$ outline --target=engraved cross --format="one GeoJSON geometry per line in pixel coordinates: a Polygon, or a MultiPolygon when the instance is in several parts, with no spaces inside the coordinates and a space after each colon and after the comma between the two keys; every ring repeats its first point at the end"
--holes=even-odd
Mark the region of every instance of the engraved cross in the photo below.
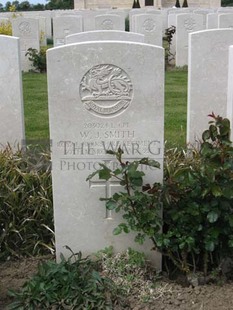
{"type": "MultiPolygon", "coordinates": [[[[118,180],[111,179],[107,180],[98,180],[92,181],[94,180],[89,180],[89,187],[91,188],[95,187],[96,188],[100,187],[100,188],[104,187],[105,189],[105,197],[103,198],[110,198],[112,195],[112,189],[118,186],[120,186],[120,181],[118,180]]],[[[106,219],[112,219],[112,211],[107,209],[106,210],[106,219]]]]}

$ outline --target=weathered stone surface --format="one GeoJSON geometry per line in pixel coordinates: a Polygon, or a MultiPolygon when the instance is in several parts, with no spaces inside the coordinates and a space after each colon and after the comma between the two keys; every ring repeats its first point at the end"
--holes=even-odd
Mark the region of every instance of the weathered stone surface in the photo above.
{"type": "Polygon", "coordinates": [[[187,65],[188,65],[188,35],[193,32],[202,30],[204,29],[203,22],[203,16],[198,14],[178,14],[176,17],[176,65],[177,67],[181,67],[187,65]]]}
{"type": "Polygon", "coordinates": [[[233,29],[213,29],[189,34],[189,66],[188,89],[188,103],[187,126],[187,143],[195,144],[201,137],[202,132],[207,128],[209,119],[207,115],[213,112],[226,118],[227,110],[227,95],[228,73],[228,60],[229,46],[233,44],[233,29]]]}
{"type": "Polygon", "coordinates": [[[27,55],[26,57],[25,55],[30,47],[31,48],[35,49],[38,51],[40,50],[39,37],[39,23],[38,19],[28,18],[18,17],[12,19],[12,28],[13,36],[18,37],[20,38],[20,42],[21,62],[21,67],[23,71],[28,71],[32,69],[32,64],[29,60],[27,55]]]}
{"type": "Polygon", "coordinates": [[[98,30],[117,30],[124,31],[125,29],[125,20],[123,16],[112,14],[105,14],[103,15],[97,15],[95,18],[95,29],[98,30]]]}
{"type": "Polygon", "coordinates": [[[106,154],[105,149],[115,149],[119,146],[123,147],[125,159],[132,160],[146,156],[158,160],[161,165],[161,169],[152,170],[143,168],[147,176],[144,182],[162,181],[163,169],[164,85],[164,50],[159,47],[139,43],[112,41],[106,42],[90,42],[73,44],[48,50],[48,77],[50,133],[53,144],[52,160],[53,166],[53,188],[57,258],[61,252],[66,256],[71,255],[63,246],[68,245],[74,252],[81,251],[85,255],[111,245],[118,251],[124,250],[130,246],[142,250],[160,267],[160,255],[150,250],[152,244],[148,241],[144,247],[136,246],[132,234],[113,236],[112,232],[116,225],[122,221],[120,214],[106,210],[103,202],[99,201],[99,197],[107,197],[119,189],[119,181],[111,179],[107,182],[96,179],[86,182],[87,176],[98,168],[100,161],[115,168],[116,162],[113,156],[106,154]]]}
{"type": "Polygon", "coordinates": [[[121,31],[101,30],[103,31],[94,31],[84,32],[67,36],[65,42],[66,40],[66,44],[76,43],[80,42],[91,41],[100,41],[109,40],[114,41],[114,40],[138,42],[144,42],[144,35],[136,33],[121,31]]]}
{"type": "Polygon", "coordinates": [[[65,37],[71,34],[77,33],[83,31],[83,21],[81,16],[62,16],[58,17],[53,18],[53,24],[54,42],[54,46],[60,46],[65,44],[65,37]]]}
{"type": "Polygon", "coordinates": [[[22,80],[20,64],[20,59],[19,40],[18,38],[2,35],[0,35],[0,95],[0,149],[5,148],[8,142],[13,149],[17,149],[18,146],[21,147],[22,143],[25,138],[24,129],[23,102],[22,91],[22,80]]]}
{"type": "Polygon", "coordinates": [[[145,43],[151,44],[159,46],[162,46],[162,16],[158,14],[151,14],[147,13],[149,14],[141,14],[133,15],[133,27],[132,31],[142,34],[145,36],[145,43]]]}

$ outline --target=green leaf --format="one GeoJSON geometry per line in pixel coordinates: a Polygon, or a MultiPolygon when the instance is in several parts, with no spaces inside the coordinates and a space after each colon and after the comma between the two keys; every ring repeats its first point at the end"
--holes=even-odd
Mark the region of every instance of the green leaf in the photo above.
{"type": "Polygon", "coordinates": [[[212,145],[208,142],[204,142],[203,144],[202,142],[201,149],[201,154],[205,156],[205,155],[209,154],[212,149],[212,145]]]}
{"type": "Polygon", "coordinates": [[[109,180],[111,177],[111,171],[110,169],[106,167],[106,168],[99,171],[99,179],[109,180]]]}
{"type": "Polygon", "coordinates": [[[116,155],[116,152],[115,152],[111,150],[108,150],[107,149],[106,154],[115,155],[116,155]]]}
{"type": "Polygon", "coordinates": [[[122,197],[121,196],[119,193],[115,193],[112,197],[114,201],[115,199],[115,201],[120,200],[118,199],[122,197]]]}
{"type": "Polygon", "coordinates": [[[205,248],[206,250],[210,252],[213,252],[215,248],[215,245],[213,241],[208,241],[207,243],[206,241],[205,248]]]}
{"type": "Polygon", "coordinates": [[[86,181],[88,181],[92,179],[95,175],[99,173],[98,169],[97,171],[95,171],[86,178],[86,181]]]}
{"type": "Polygon", "coordinates": [[[160,168],[160,163],[154,160],[146,158],[142,158],[139,162],[141,164],[146,165],[157,168],[160,168]]]}
{"type": "Polygon", "coordinates": [[[210,223],[212,223],[216,222],[219,216],[217,212],[213,211],[210,211],[207,215],[207,219],[208,219],[210,223]]]}
{"type": "Polygon", "coordinates": [[[218,134],[218,131],[216,126],[214,125],[210,125],[209,128],[210,136],[213,142],[214,141],[215,141],[218,134]]]}
{"type": "Polygon", "coordinates": [[[222,120],[221,125],[223,126],[220,126],[220,133],[221,135],[225,135],[229,133],[230,131],[230,122],[229,120],[225,118],[225,119],[222,120]]]}
{"type": "Polygon", "coordinates": [[[222,196],[222,192],[221,188],[217,185],[213,184],[215,185],[211,186],[211,190],[212,194],[216,197],[222,196]]]}
{"type": "Polygon", "coordinates": [[[210,134],[209,130],[205,130],[202,135],[203,142],[204,141],[205,141],[209,139],[210,138],[210,134]]]}
{"type": "Polygon", "coordinates": [[[116,226],[118,227],[114,228],[113,233],[114,235],[118,235],[122,233],[122,227],[120,226],[116,226]]]}
{"type": "Polygon", "coordinates": [[[223,189],[223,196],[228,199],[233,199],[233,188],[228,186],[227,187],[223,189]]]}
{"type": "Polygon", "coordinates": [[[117,169],[113,171],[114,176],[115,175],[118,175],[122,173],[122,170],[118,168],[117,169]]]}
{"type": "Polygon", "coordinates": [[[133,185],[137,187],[138,187],[142,186],[143,182],[143,179],[141,178],[130,178],[130,180],[132,184],[133,185]]]}
{"type": "Polygon", "coordinates": [[[106,208],[109,210],[112,210],[116,208],[117,206],[117,204],[114,200],[110,199],[112,200],[108,200],[106,204],[106,208]]]}

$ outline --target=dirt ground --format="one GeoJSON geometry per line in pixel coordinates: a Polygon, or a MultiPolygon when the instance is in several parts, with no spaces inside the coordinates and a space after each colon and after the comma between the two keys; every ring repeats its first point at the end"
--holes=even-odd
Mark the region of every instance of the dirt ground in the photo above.
{"type": "MultiPolygon", "coordinates": [[[[183,287],[177,284],[162,279],[158,284],[155,300],[149,303],[143,303],[138,301],[136,296],[132,296],[130,299],[130,309],[139,310],[198,310],[233,310],[233,283],[226,283],[223,285],[209,285],[193,287],[183,287]]],[[[20,288],[26,280],[27,280],[36,272],[39,261],[40,262],[50,258],[51,257],[39,257],[35,258],[29,258],[13,262],[0,263],[0,310],[7,310],[7,305],[11,301],[7,294],[7,289],[12,289],[16,290],[20,288]]]]}

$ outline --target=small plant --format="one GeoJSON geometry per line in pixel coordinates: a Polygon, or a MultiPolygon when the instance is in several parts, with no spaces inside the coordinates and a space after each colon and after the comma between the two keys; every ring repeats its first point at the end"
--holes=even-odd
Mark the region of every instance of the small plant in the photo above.
{"type": "Polygon", "coordinates": [[[29,56],[28,58],[32,63],[35,70],[40,72],[41,73],[46,72],[46,53],[47,47],[41,47],[39,53],[37,49],[29,48],[26,53],[25,56],[29,56]]]}
{"type": "Polygon", "coordinates": [[[233,147],[229,139],[230,131],[230,123],[228,119],[217,116],[212,113],[209,128],[203,132],[203,140],[199,150],[193,151],[192,156],[188,156],[185,152],[169,150],[165,159],[165,175],[164,184],[143,185],[143,179],[144,173],[139,169],[141,164],[145,164],[158,168],[158,163],[145,158],[130,163],[122,161],[122,149],[115,152],[110,151],[107,153],[115,155],[121,167],[113,171],[101,163],[101,169],[90,175],[89,179],[98,174],[101,179],[117,178],[124,189],[105,200],[107,209],[118,211],[122,211],[124,222],[119,224],[114,230],[114,234],[119,234],[123,232],[137,231],[135,241],[143,243],[146,238],[150,238],[153,244],[153,248],[159,251],[172,262],[172,264],[188,277],[189,273],[203,272],[204,276],[219,266],[224,258],[233,256],[233,235],[232,231],[233,223],[233,147]],[[163,203],[163,218],[160,217],[161,205],[163,203]]]}
{"type": "Polygon", "coordinates": [[[0,34],[5,35],[13,36],[12,35],[12,26],[10,22],[11,21],[6,21],[8,22],[0,22],[0,34]]]}
{"type": "Polygon", "coordinates": [[[82,258],[81,252],[77,254],[74,254],[66,261],[62,255],[60,263],[50,261],[43,263],[39,266],[38,272],[32,279],[25,283],[21,291],[19,292],[10,291],[9,294],[16,300],[9,306],[9,310],[20,309],[28,310],[33,309],[51,310],[54,309],[100,309],[107,310],[114,309],[114,305],[119,304],[121,305],[121,301],[119,297],[120,289],[115,285],[113,281],[108,278],[102,276],[98,270],[98,263],[88,258],[82,258]]]}
{"type": "Polygon", "coordinates": [[[211,119],[209,129],[203,132],[203,140],[199,150],[194,150],[192,156],[188,156],[184,153],[176,151],[172,152],[166,159],[165,166],[165,179],[163,188],[164,216],[164,232],[160,239],[161,243],[161,251],[169,257],[178,268],[187,274],[191,272],[202,271],[205,276],[213,269],[218,268],[224,258],[232,255],[233,244],[232,241],[232,225],[233,212],[232,208],[233,198],[233,150],[231,142],[229,139],[230,129],[230,125],[229,120],[210,114],[211,119]],[[169,252],[173,253],[171,258],[169,252]]]}
{"type": "Polygon", "coordinates": [[[100,179],[108,180],[115,177],[125,189],[127,191],[116,193],[110,198],[101,198],[102,201],[106,201],[106,208],[109,210],[114,210],[117,212],[123,211],[123,218],[126,222],[118,225],[114,230],[114,234],[117,235],[123,232],[127,233],[132,230],[138,232],[134,240],[142,245],[147,235],[156,245],[155,236],[159,233],[161,226],[161,219],[160,214],[161,210],[161,206],[155,191],[151,192],[149,187],[143,185],[143,180],[144,172],[140,171],[141,164],[156,168],[159,168],[159,163],[153,160],[149,160],[148,158],[143,158],[138,161],[128,162],[124,162],[122,158],[123,152],[120,147],[117,152],[111,151],[107,151],[108,154],[115,155],[120,167],[113,171],[104,164],[100,164],[101,168],[90,175],[87,179],[88,180],[92,179],[97,173],[100,179]]]}

